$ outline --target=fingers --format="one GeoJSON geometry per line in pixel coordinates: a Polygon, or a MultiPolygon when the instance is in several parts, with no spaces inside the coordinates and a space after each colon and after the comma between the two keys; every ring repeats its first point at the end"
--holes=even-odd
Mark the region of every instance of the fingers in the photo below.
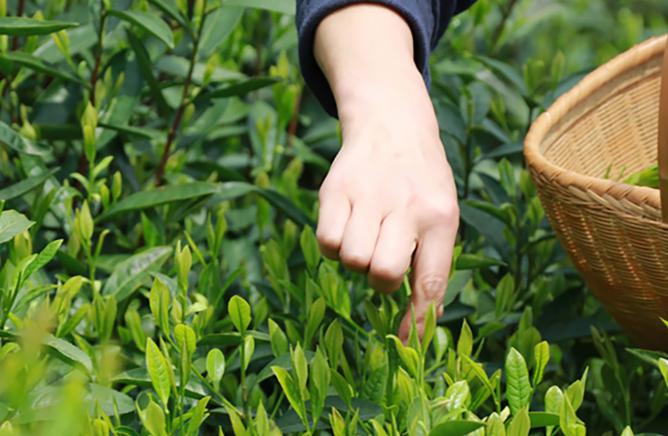
{"type": "Polygon", "coordinates": [[[411,276],[412,292],[411,299],[404,318],[401,323],[399,331],[399,338],[404,341],[408,339],[412,322],[412,314],[414,309],[417,330],[421,338],[424,330],[424,321],[428,308],[433,303],[439,316],[442,312],[442,305],[445,295],[451,264],[457,229],[457,225],[442,225],[428,231],[420,239],[411,276]]]}
{"type": "Polygon", "coordinates": [[[321,195],[321,202],[319,210],[319,216],[316,234],[322,254],[328,258],[335,260],[339,260],[339,253],[342,243],[345,229],[351,214],[351,205],[348,197],[338,192],[333,192],[326,195],[321,195]]]}
{"type": "Polygon", "coordinates": [[[370,206],[370,202],[359,202],[353,206],[351,215],[345,229],[339,255],[345,267],[351,271],[357,273],[365,273],[368,271],[377,241],[382,217],[379,210],[370,206]]]}
{"type": "Polygon", "coordinates": [[[369,285],[378,292],[389,293],[396,291],[400,286],[409,267],[416,244],[416,235],[406,216],[401,213],[391,213],[382,222],[378,239],[371,262],[368,277],[369,285]]]}

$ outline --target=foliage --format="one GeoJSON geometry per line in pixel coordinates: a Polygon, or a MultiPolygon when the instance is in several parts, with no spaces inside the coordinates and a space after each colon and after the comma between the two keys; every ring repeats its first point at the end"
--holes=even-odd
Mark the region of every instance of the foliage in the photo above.
{"type": "Polygon", "coordinates": [[[320,257],[313,230],[316,219],[317,190],[340,143],[336,122],[326,118],[304,86],[297,71],[293,0],[8,1],[0,0],[0,256],[0,435],[268,435],[278,434],[499,436],[613,434],[662,431],[668,379],[668,355],[635,349],[585,288],[555,240],[521,159],[521,142],[531,121],[588,71],[645,38],[665,31],[668,10],[661,0],[479,0],[469,12],[456,18],[432,60],[432,93],[446,151],[458,183],[462,223],[443,317],[431,309],[421,343],[414,331],[405,345],[394,334],[408,298],[406,286],[392,296],[374,294],[363,279],[320,257]]]}

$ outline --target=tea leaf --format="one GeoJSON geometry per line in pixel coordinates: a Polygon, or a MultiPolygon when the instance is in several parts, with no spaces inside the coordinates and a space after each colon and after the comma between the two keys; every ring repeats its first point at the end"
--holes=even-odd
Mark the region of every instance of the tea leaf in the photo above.
{"type": "Polygon", "coordinates": [[[146,355],[146,367],[154,389],[165,407],[167,407],[171,388],[171,383],[166,361],[159,348],[151,338],[147,338],[146,355]]]}
{"type": "Polygon", "coordinates": [[[103,286],[102,291],[102,295],[114,295],[118,303],[122,301],[134,293],[149,277],[149,273],[158,270],[167,260],[172,251],[172,247],[162,246],[157,246],[134,255],[122,262],[118,264],[103,286]]]}
{"type": "Polygon", "coordinates": [[[170,28],[165,22],[156,15],[149,12],[134,10],[122,10],[111,9],[106,12],[110,15],[114,16],[139,27],[150,33],[165,43],[170,49],[174,49],[174,39],[170,28]]]}
{"type": "Polygon", "coordinates": [[[156,325],[160,327],[162,331],[168,334],[170,330],[169,319],[169,300],[170,302],[169,290],[165,284],[160,279],[156,277],[150,291],[149,298],[150,308],[155,320],[156,325]]]}
{"type": "Polygon", "coordinates": [[[528,372],[524,358],[515,348],[511,348],[507,358],[505,367],[507,384],[506,390],[506,394],[510,408],[515,417],[524,408],[529,404],[532,393],[528,372]]]}
{"type": "Polygon", "coordinates": [[[533,385],[535,389],[541,382],[543,378],[544,372],[546,367],[549,362],[550,356],[549,344],[544,341],[536,345],[534,352],[535,358],[535,365],[533,377],[533,385]]]}
{"type": "Polygon", "coordinates": [[[519,413],[515,415],[508,428],[507,436],[528,436],[531,428],[529,415],[526,408],[522,408],[522,409],[519,413]]]}
{"type": "Polygon", "coordinates": [[[429,436],[463,436],[468,435],[476,430],[485,426],[486,423],[475,421],[452,420],[440,424],[433,428],[429,434],[429,436]]]}
{"type": "Polygon", "coordinates": [[[23,215],[14,210],[5,210],[0,215],[0,244],[8,241],[27,230],[36,223],[29,220],[23,215]]]}
{"type": "Polygon", "coordinates": [[[221,350],[217,348],[212,348],[209,352],[207,356],[206,364],[207,372],[214,385],[217,391],[225,371],[225,358],[221,350]]]}
{"type": "Polygon", "coordinates": [[[238,331],[243,334],[251,323],[251,310],[249,304],[244,299],[237,295],[235,295],[230,300],[228,304],[228,313],[233,324],[238,331]]]}
{"type": "Polygon", "coordinates": [[[51,148],[38,142],[25,138],[6,124],[0,121],[0,143],[1,143],[11,148],[20,153],[38,156],[45,156],[51,154],[51,148]]]}
{"type": "Polygon", "coordinates": [[[121,200],[109,209],[105,211],[96,219],[101,222],[119,214],[122,214],[133,211],[146,209],[168,203],[193,199],[212,194],[218,192],[218,188],[215,184],[203,182],[191,182],[188,183],[157,188],[152,190],[141,191],[131,195],[121,200]]]}
{"type": "Polygon", "coordinates": [[[20,17],[0,17],[0,35],[22,36],[45,35],[69,28],[79,26],[79,23],[58,21],[40,20],[32,18],[20,17]]]}
{"type": "Polygon", "coordinates": [[[29,177],[18,182],[4,189],[0,190],[0,200],[4,200],[7,201],[21,196],[40,186],[49,178],[57,172],[61,168],[55,168],[48,171],[46,171],[36,176],[29,177]]]}

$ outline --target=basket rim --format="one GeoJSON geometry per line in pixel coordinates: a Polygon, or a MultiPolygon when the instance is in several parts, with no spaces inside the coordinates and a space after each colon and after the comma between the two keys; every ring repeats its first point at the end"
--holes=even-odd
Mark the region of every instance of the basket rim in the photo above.
{"type": "Polygon", "coordinates": [[[635,46],[594,70],[586,76],[570,90],[561,96],[532,123],[524,142],[524,155],[528,166],[544,176],[552,183],[558,183],[566,188],[579,198],[595,202],[616,210],[653,219],[661,219],[660,193],[658,189],[631,185],[615,181],[586,175],[561,167],[548,160],[540,150],[540,145],[548,133],[574,108],[582,103],[610,80],[655,58],[663,55],[665,46],[668,41],[668,34],[660,37],[655,37],[635,46]]]}

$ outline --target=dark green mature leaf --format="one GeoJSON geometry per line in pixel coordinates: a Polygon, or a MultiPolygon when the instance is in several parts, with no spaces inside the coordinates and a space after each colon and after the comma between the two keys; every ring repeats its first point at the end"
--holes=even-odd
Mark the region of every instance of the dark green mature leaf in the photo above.
{"type": "Polygon", "coordinates": [[[69,364],[80,367],[90,374],[93,374],[93,367],[91,359],[83,350],[64,340],[49,334],[42,340],[42,344],[47,347],[50,353],[51,353],[61,360],[69,364]]]}
{"type": "Polygon", "coordinates": [[[29,229],[35,222],[29,220],[23,215],[14,210],[8,210],[2,212],[0,215],[0,244],[8,241],[17,235],[29,229]]]}
{"type": "Polygon", "coordinates": [[[153,63],[146,49],[143,44],[132,32],[128,32],[127,35],[130,45],[135,54],[139,68],[144,79],[148,85],[151,93],[157,105],[158,112],[165,117],[169,113],[170,109],[166,101],[159,83],[158,82],[154,75],[153,63]]]}
{"type": "Polygon", "coordinates": [[[18,152],[38,156],[44,156],[51,153],[51,148],[35,141],[30,140],[21,136],[18,132],[14,131],[11,127],[0,121],[0,143],[4,144],[18,152]]]}
{"type": "Polygon", "coordinates": [[[296,12],[296,4],[294,0],[227,0],[223,3],[230,6],[235,5],[253,8],[265,9],[266,10],[278,12],[283,14],[294,15],[296,12]]]}
{"type": "Polygon", "coordinates": [[[196,100],[207,101],[217,98],[221,98],[244,95],[256,90],[278,83],[281,80],[271,77],[256,77],[239,81],[224,85],[208,93],[202,95],[196,100]]]}
{"type": "MultiPolygon", "coordinates": [[[[198,341],[198,346],[217,346],[222,347],[235,346],[241,344],[241,335],[237,332],[227,332],[225,333],[217,333],[204,336],[198,341]]],[[[254,339],[267,342],[270,342],[270,338],[268,334],[256,331],[247,331],[246,335],[253,336],[254,339]]]]}
{"type": "Polygon", "coordinates": [[[0,34],[14,36],[22,36],[45,35],[69,28],[78,26],[80,23],[72,22],[55,21],[45,20],[41,20],[23,17],[2,17],[0,20],[0,34]]]}
{"type": "Polygon", "coordinates": [[[22,52],[11,52],[3,55],[1,58],[13,62],[37,72],[43,73],[50,76],[78,83],[82,83],[81,79],[65,71],[63,71],[39,58],[28,53],[22,52]]]}
{"type": "Polygon", "coordinates": [[[529,412],[529,416],[531,425],[531,428],[539,428],[549,426],[555,426],[559,425],[559,415],[557,414],[546,412],[529,412]]]}
{"type": "Polygon", "coordinates": [[[206,18],[202,32],[200,46],[198,55],[200,59],[207,59],[215,50],[230,34],[238,24],[243,14],[244,8],[239,6],[228,6],[224,4],[222,7],[219,7],[206,18]]]}
{"type": "Polygon", "coordinates": [[[118,214],[145,209],[172,202],[194,199],[200,197],[213,194],[219,192],[219,187],[215,184],[203,182],[193,182],[184,184],[165,186],[150,190],[141,191],[124,198],[98,217],[98,221],[103,221],[118,214]]]}
{"type": "Polygon", "coordinates": [[[158,246],[134,255],[118,265],[111,275],[105,283],[102,289],[102,295],[114,295],[117,302],[121,301],[128,297],[150,277],[150,272],[155,271],[162,266],[172,252],[172,248],[167,246],[158,246]]]}
{"type": "Polygon", "coordinates": [[[155,14],[149,12],[134,10],[124,10],[124,11],[112,9],[107,11],[108,14],[114,16],[139,27],[150,33],[165,43],[170,48],[174,48],[174,42],[171,30],[165,22],[155,14]]]}
{"type": "Polygon", "coordinates": [[[162,0],[147,0],[152,4],[158,8],[171,18],[175,20],[178,24],[188,32],[192,34],[192,30],[189,24],[181,14],[177,8],[170,1],[162,0]]]}
{"type": "Polygon", "coordinates": [[[486,425],[484,424],[486,423],[475,421],[453,420],[442,423],[433,428],[429,434],[429,436],[464,436],[486,425]]]}
{"type": "Polygon", "coordinates": [[[61,168],[55,168],[51,170],[40,174],[36,176],[29,177],[18,182],[4,189],[0,190],[0,200],[4,200],[7,201],[21,196],[41,185],[50,177],[57,172],[61,168]]]}
{"type": "Polygon", "coordinates": [[[507,264],[499,260],[483,256],[484,255],[468,254],[460,254],[457,258],[455,266],[456,270],[460,270],[475,269],[488,267],[495,266],[503,266],[507,264]]]}

